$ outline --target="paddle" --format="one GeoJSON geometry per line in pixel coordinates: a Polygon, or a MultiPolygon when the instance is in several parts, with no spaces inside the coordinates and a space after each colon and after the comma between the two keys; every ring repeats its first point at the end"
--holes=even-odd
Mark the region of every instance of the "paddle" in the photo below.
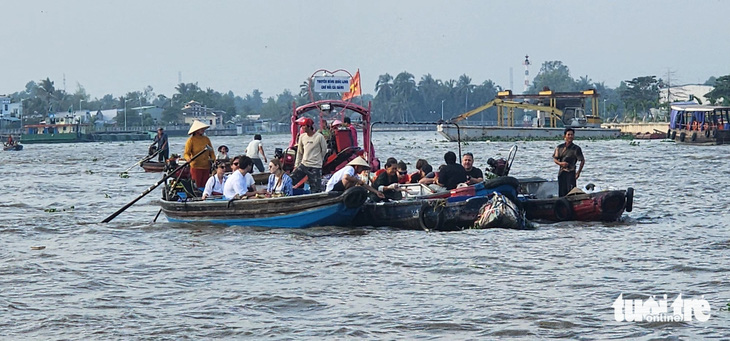
{"type": "Polygon", "coordinates": [[[145,157],[128,168],[124,171],[119,174],[122,174],[126,173],[134,167],[138,165],[151,159],[162,151],[162,149],[158,149],[157,151],[152,154],[145,157]]]}
{"type": "Polygon", "coordinates": [[[168,178],[176,174],[177,172],[185,167],[189,166],[191,162],[208,151],[212,150],[211,146],[206,146],[205,149],[198,153],[194,156],[186,163],[177,167],[177,168],[172,171],[167,173],[163,178],[147,189],[141,194],[136,198],[102,221],[103,223],[107,223],[112,220],[117,216],[130,207],[136,202],[148,194],[161,184],[165,182],[168,178]]]}

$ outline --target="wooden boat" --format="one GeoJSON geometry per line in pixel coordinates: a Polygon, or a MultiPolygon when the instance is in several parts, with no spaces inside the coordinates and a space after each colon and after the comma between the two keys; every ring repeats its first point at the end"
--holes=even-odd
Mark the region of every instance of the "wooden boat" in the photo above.
{"type": "Polygon", "coordinates": [[[683,144],[712,145],[730,144],[730,107],[699,105],[693,102],[682,102],[680,103],[673,103],[671,107],[669,128],[667,134],[670,139],[683,144]]]}
{"type": "Polygon", "coordinates": [[[638,133],[634,135],[634,139],[664,139],[668,136],[665,133],[661,132],[657,132],[649,133],[651,132],[647,132],[645,133],[638,133]]]}
{"type": "Polygon", "coordinates": [[[450,231],[471,228],[478,216],[480,208],[487,203],[491,194],[495,192],[502,193],[516,198],[517,179],[507,176],[490,180],[474,185],[460,188],[444,193],[426,193],[421,196],[408,197],[402,200],[383,202],[367,202],[354,220],[355,224],[359,226],[372,226],[376,227],[385,226],[398,229],[418,229],[440,231],[450,231]]]}
{"type": "Polygon", "coordinates": [[[20,143],[15,143],[11,145],[9,145],[6,143],[4,143],[3,150],[6,151],[18,151],[23,150],[23,145],[19,144],[20,143]]]}
{"type": "Polygon", "coordinates": [[[203,222],[219,224],[255,227],[282,228],[304,228],[316,226],[341,226],[349,224],[360,209],[367,198],[367,189],[360,187],[353,187],[343,193],[333,192],[271,198],[235,200],[215,199],[211,200],[189,199],[175,199],[167,200],[163,199],[159,201],[162,211],[170,222],[203,222]]]}
{"type": "Polygon", "coordinates": [[[634,190],[630,187],[626,190],[607,190],[587,193],[576,189],[564,197],[557,197],[557,181],[549,181],[538,178],[520,179],[520,193],[519,198],[525,210],[527,219],[553,222],[564,221],[616,221],[621,217],[624,211],[631,212],[633,208],[633,198],[634,190]]]}

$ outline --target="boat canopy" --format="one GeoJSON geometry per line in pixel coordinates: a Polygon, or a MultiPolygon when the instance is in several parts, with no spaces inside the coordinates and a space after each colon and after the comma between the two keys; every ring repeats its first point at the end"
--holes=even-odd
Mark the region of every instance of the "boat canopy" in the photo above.
{"type": "Polygon", "coordinates": [[[291,138],[289,146],[290,148],[296,145],[298,141],[298,137],[300,133],[300,128],[296,122],[298,118],[303,117],[305,113],[316,110],[318,112],[319,124],[320,129],[325,128],[326,124],[325,122],[327,118],[325,113],[329,113],[335,108],[340,108],[339,113],[343,113],[347,110],[357,113],[361,116],[362,128],[363,148],[367,156],[368,163],[372,165],[375,158],[375,152],[372,144],[370,127],[371,119],[371,109],[369,103],[367,108],[348,101],[336,100],[322,100],[301,105],[297,108],[295,103],[291,120],[291,138]]]}
{"type": "Polygon", "coordinates": [[[689,129],[696,122],[700,125],[706,124],[717,125],[719,124],[724,125],[728,123],[727,114],[730,110],[730,107],[700,105],[694,102],[677,102],[671,104],[670,119],[670,129],[689,129]]]}

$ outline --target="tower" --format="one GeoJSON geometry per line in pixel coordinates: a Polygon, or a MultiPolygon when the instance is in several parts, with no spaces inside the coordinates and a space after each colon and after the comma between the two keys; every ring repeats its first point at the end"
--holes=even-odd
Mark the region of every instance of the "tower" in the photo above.
{"type": "Polygon", "coordinates": [[[525,67],[525,73],[524,88],[523,93],[527,93],[527,91],[529,87],[529,66],[530,64],[529,57],[530,56],[526,55],[523,64],[525,67]]]}

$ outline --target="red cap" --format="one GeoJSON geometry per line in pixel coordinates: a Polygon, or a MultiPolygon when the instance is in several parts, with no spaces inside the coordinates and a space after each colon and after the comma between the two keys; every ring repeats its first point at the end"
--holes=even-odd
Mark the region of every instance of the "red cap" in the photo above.
{"type": "Polygon", "coordinates": [[[299,117],[295,122],[300,125],[307,126],[313,126],[314,124],[313,120],[307,117],[299,117]]]}

